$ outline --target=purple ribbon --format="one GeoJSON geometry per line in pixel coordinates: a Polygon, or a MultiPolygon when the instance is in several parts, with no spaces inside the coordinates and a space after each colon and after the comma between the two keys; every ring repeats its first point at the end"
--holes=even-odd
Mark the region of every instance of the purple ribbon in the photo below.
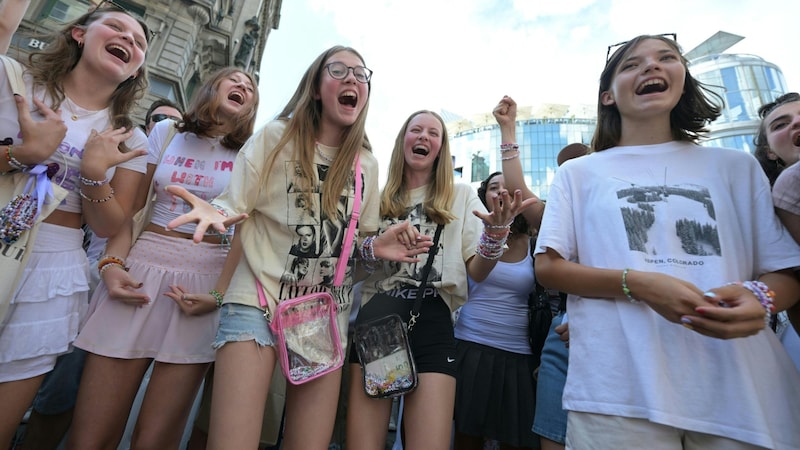
{"type": "Polygon", "coordinates": [[[41,164],[37,164],[26,172],[31,175],[26,184],[24,192],[29,193],[31,190],[31,184],[35,179],[36,187],[34,195],[37,203],[37,208],[34,220],[38,218],[44,203],[47,197],[55,198],[55,194],[47,174],[48,166],[41,164]]]}

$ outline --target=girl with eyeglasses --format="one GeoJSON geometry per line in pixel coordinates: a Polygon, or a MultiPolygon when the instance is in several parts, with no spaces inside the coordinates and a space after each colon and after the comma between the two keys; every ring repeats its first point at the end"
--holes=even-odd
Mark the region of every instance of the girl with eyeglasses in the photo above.
{"type": "Polygon", "coordinates": [[[800,448],[800,432],[795,425],[800,411],[800,376],[774,334],[766,325],[771,314],[798,303],[800,284],[791,269],[800,265],[800,249],[774,215],[767,181],[754,157],[739,151],[697,146],[706,124],[718,117],[720,108],[691,74],[676,42],[663,36],[636,36],[613,53],[602,72],[598,96],[598,123],[589,155],[563,164],[552,183],[536,247],[536,272],[542,285],[569,293],[570,357],[563,402],[568,412],[567,447],[676,449],[800,448]]]}
{"type": "MultiPolygon", "coordinates": [[[[355,183],[361,183],[362,194],[356,242],[349,244],[349,254],[314,254],[308,258],[310,275],[315,273],[322,259],[353,258],[359,252],[364,234],[375,233],[378,226],[377,165],[364,129],[370,94],[370,73],[360,54],[350,47],[335,46],[320,54],[305,72],[296,91],[279,116],[251,137],[237,156],[231,182],[223,193],[209,204],[178,186],[168,186],[168,191],[189,201],[194,210],[168,223],[170,230],[189,222],[198,222],[194,239],[198,242],[208,227],[221,231],[237,221],[237,240],[241,240],[243,254],[225,294],[215,343],[216,355],[208,449],[257,448],[265,403],[276,362],[276,339],[270,329],[258,299],[256,281],[260,282],[267,297],[277,302],[320,290],[328,291],[340,306],[337,319],[342,346],[346,345],[348,318],[352,297],[353,271],[348,269],[341,287],[324,286],[311,277],[300,279],[281,279],[296,257],[290,253],[298,224],[289,213],[298,192],[302,192],[322,224],[311,228],[345,225],[353,210],[355,183]],[[357,181],[354,176],[354,161],[358,154],[362,175],[357,181]]],[[[303,384],[287,386],[285,427],[282,449],[327,449],[332,435],[339,392],[341,369],[303,384]]],[[[414,261],[414,256],[427,250],[424,239],[416,248],[408,249],[396,238],[400,234],[416,240],[418,233],[405,227],[397,227],[393,232],[374,240],[374,253],[387,259],[414,261]]],[[[339,241],[320,243],[321,248],[344,248],[343,234],[333,234],[339,241]]]]}
{"type": "Polygon", "coordinates": [[[146,137],[134,128],[128,113],[147,90],[147,77],[144,62],[149,36],[146,25],[123,12],[102,8],[85,14],[44,40],[50,43],[46,49],[31,54],[24,75],[27,93],[12,98],[5,70],[0,70],[0,136],[4,158],[0,158],[0,173],[25,170],[37,164],[49,164],[54,173],[52,180],[68,190],[67,198],[41,224],[22,278],[16,287],[7,286],[13,293],[8,311],[0,324],[0,398],[4,399],[0,413],[0,442],[8,444],[46,374],[52,370],[59,355],[69,352],[87,309],[90,267],[83,246],[82,224],[87,224],[100,237],[113,236],[131,214],[138,186],[145,171],[146,137]]]}

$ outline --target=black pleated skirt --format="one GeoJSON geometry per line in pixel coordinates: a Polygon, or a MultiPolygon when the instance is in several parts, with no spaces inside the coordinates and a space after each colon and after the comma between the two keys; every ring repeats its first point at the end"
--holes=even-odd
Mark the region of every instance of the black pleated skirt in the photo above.
{"type": "Polygon", "coordinates": [[[457,386],[454,417],[457,431],[469,435],[493,439],[513,446],[539,448],[539,437],[531,431],[536,403],[533,359],[531,355],[518,354],[467,341],[457,340],[457,386]]]}

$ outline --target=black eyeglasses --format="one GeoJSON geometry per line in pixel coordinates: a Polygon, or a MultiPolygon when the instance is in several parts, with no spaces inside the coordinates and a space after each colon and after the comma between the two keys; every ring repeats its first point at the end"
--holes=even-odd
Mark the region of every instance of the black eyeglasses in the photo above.
{"type": "MultiPolygon", "coordinates": [[[[614,52],[615,54],[617,49],[625,45],[631,41],[627,40],[629,41],[624,41],[608,46],[607,53],[606,61],[607,63],[614,52]]],[[[677,33],[665,33],[663,34],[654,35],[654,37],[663,37],[670,38],[677,43],[677,33]]]]}
{"type": "Polygon", "coordinates": [[[329,75],[333,78],[339,80],[345,79],[351,70],[356,80],[361,83],[368,83],[370,80],[373,72],[368,68],[361,66],[351,67],[341,62],[333,62],[326,65],[329,75]]]}
{"type": "Polygon", "coordinates": [[[170,119],[176,122],[181,122],[182,118],[176,116],[165,114],[154,114],[150,116],[150,122],[153,123],[157,123],[166,119],[170,119]]]}

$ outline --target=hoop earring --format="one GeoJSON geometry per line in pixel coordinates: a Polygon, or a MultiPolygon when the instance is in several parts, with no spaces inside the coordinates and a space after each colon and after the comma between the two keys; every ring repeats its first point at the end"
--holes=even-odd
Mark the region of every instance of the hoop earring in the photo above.
{"type": "Polygon", "coordinates": [[[77,41],[78,48],[81,49],[83,48],[84,42],[82,41],[77,41]]]}

